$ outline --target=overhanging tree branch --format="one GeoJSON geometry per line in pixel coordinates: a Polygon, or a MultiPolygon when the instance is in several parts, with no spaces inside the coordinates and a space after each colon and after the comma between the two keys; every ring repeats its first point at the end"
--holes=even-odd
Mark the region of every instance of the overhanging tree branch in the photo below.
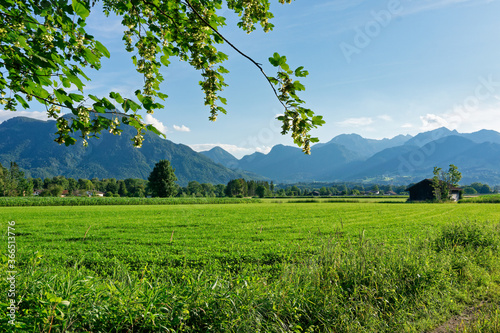
{"type": "MultiPolygon", "coordinates": [[[[83,72],[83,68],[101,69],[101,58],[110,56],[110,51],[86,31],[86,21],[96,0],[74,0],[69,4],[54,0],[45,0],[44,5],[28,0],[17,0],[0,5],[0,69],[6,68],[5,76],[0,70],[0,103],[5,104],[5,110],[16,111],[19,102],[26,109],[33,96],[48,107],[47,113],[61,122],[60,143],[71,144],[76,142],[72,135],[78,131],[83,137],[116,126],[98,116],[96,122],[89,123],[90,114],[112,113],[126,116],[120,122],[137,128],[137,136],[133,139],[135,147],[142,145],[144,130],[160,133],[153,126],[145,124],[138,112],[141,108],[150,114],[164,106],[154,101],[169,97],[160,91],[160,85],[164,79],[159,70],[163,66],[168,67],[172,56],[188,62],[194,69],[202,71],[200,84],[205,94],[205,105],[210,106],[211,120],[215,120],[218,113],[227,111],[219,103],[226,104],[226,99],[218,95],[225,88],[224,75],[229,72],[220,64],[227,60],[227,55],[219,51],[215,44],[224,42],[239,54],[255,65],[266,79],[285,110],[278,120],[282,121],[282,135],[290,132],[295,143],[308,153],[310,143],[318,139],[310,137],[310,130],[324,123],[321,116],[314,116],[313,111],[305,108],[297,92],[306,89],[295,77],[305,77],[308,73],[301,67],[291,71],[284,56],[275,53],[268,61],[278,70],[276,76],[267,76],[262,65],[240,50],[217,30],[223,23],[224,17],[214,14],[223,2],[236,14],[243,17],[237,26],[250,33],[258,21],[267,32],[272,26],[268,21],[272,16],[269,0],[223,0],[219,1],[181,0],[142,1],[120,0],[102,0],[104,11],[107,15],[112,12],[122,17],[122,24],[128,28],[124,33],[125,49],[129,52],[136,50],[138,55],[131,56],[136,69],[144,78],[144,85],[134,93],[139,103],[121,96],[116,92],[111,92],[108,98],[84,93],[83,79],[90,80],[83,72]],[[70,109],[75,115],[70,124],[60,113],[60,108],[70,109]],[[64,89],[75,85],[80,93],[68,93],[64,89]],[[121,107],[123,113],[107,112],[121,107]],[[49,78],[59,76],[60,83],[49,78]],[[87,105],[88,97],[95,103],[87,105]],[[134,44],[133,37],[140,39],[134,44]],[[28,103],[23,97],[28,97],[28,103]]],[[[284,4],[293,0],[274,0],[284,4]]]]}
{"type": "Polygon", "coordinates": [[[260,71],[264,76],[270,85],[274,93],[278,99],[285,109],[289,109],[287,107],[280,98],[273,84],[264,71],[260,64],[258,63],[249,56],[240,50],[235,46],[228,40],[216,29],[208,22],[202,17],[189,1],[190,0],[185,0],[184,4],[188,6],[203,23],[204,25],[208,27],[222,39],[232,48],[241,55],[247,59],[255,65],[260,71]]]}

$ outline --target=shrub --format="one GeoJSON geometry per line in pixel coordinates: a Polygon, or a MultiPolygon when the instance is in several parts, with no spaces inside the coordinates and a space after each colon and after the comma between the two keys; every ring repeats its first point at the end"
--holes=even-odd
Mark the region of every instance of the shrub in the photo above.
{"type": "Polygon", "coordinates": [[[487,225],[481,224],[476,221],[468,221],[455,223],[444,227],[435,242],[436,249],[439,251],[449,248],[461,247],[471,249],[489,248],[494,250],[498,250],[498,236],[499,232],[493,227],[487,225]]]}

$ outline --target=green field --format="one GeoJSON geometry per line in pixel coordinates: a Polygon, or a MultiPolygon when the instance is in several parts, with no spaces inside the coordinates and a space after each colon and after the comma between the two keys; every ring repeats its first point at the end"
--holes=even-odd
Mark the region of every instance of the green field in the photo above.
{"type": "MultiPolygon", "coordinates": [[[[7,221],[15,221],[18,300],[22,299],[16,318],[20,331],[83,332],[179,332],[183,331],[294,332],[424,332],[472,304],[485,300],[497,302],[500,282],[500,272],[498,250],[500,210],[495,204],[404,204],[400,198],[392,203],[382,203],[371,200],[339,203],[326,201],[297,203],[275,200],[252,204],[53,207],[0,207],[2,234],[2,259],[7,251],[7,221]]],[[[2,314],[0,325],[5,329],[9,318],[2,314]]],[[[2,279],[2,290],[7,289],[7,281],[2,279]]],[[[4,292],[1,306],[7,305],[4,292]]]]}

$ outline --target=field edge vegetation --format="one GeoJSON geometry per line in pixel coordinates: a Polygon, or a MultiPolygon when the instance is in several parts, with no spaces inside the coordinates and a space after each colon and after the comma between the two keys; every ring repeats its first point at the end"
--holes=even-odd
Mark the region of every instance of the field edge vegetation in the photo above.
{"type": "MultiPolygon", "coordinates": [[[[253,262],[240,261],[222,262],[217,257],[202,263],[183,262],[149,263],[135,267],[115,256],[106,268],[86,265],[83,257],[65,265],[56,266],[44,260],[43,254],[35,252],[23,263],[17,278],[18,291],[20,298],[17,332],[31,331],[48,332],[251,332],[422,332],[436,327],[450,317],[480,301],[498,304],[500,299],[500,224],[482,223],[473,220],[445,224],[436,234],[412,240],[402,246],[392,246],[375,239],[367,239],[363,232],[353,237],[343,237],[340,231],[327,239],[316,253],[304,253],[299,250],[253,262]]],[[[8,317],[3,311],[0,318],[0,330],[11,329],[7,324],[8,317]]],[[[7,290],[7,281],[2,279],[0,289],[7,290]]],[[[2,254],[2,265],[6,268],[6,257],[2,254]]],[[[480,317],[473,325],[481,325],[480,317]]]]}

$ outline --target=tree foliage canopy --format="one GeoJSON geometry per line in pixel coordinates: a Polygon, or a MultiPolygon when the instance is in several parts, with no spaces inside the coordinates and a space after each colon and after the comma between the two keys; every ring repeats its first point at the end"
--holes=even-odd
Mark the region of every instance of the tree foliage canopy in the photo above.
{"type": "MultiPolygon", "coordinates": [[[[266,75],[261,65],[240,51],[217,31],[225,24],[225,17],[217,14],[223,5],[240,17],[238,27],[249,33],[259,24],[266,33],[274,27],[269,21],[274,16],[270,11],[270,0],[100,0],[106,16],[113,13],[119,16],[125,29],[123,36],[126,50],[132,54],[131,58],[137,70],[144,78],[143,84],[135,92],[135,101],[112,91],[108,96],[96,96],[85,93],[85,82],[90,80],[85,71],[89,68],[97,70],[101,68],[101,58],[111,56],[106,47],[86,32],[86,20],[92,10],[96,10],[97,0],[35,0],[2,0],[0,5],[0,100],[7,110],[15,111],[19,105],[27,109],[31,101],[35,100],[45,105],[48,116],[58,121],[57,143],[69,145],[77,142],[73,134],[78,132],[85,146],[87,137],[96,137],[103,129],[119,135],[121,123],[137,128],[137,134],[133,139],[135,146],[142,146],[144,131],[149,130],[161,134],[153,125],[146,125],[138,111],[142,109],[149,113],[162,108],[160,101],[168,97],[159,90],[164,78],[159,69],[169,66],[172,57],[177,57],[201,72],[200,84],[205,96],[205,103],[210,111],[209,119],[214,121],[220,113],[225,113],[226,100],[220,94],[226,84],[223,76],[229,71],[221,65],[229,56],[218,50],[217,45],[226,42],[239,53],[254,63],[265,76],[284,109],[283,115],[277,118],[282,122],[282,134],[290,133],[295,143],[309,153],[310,143],[319,141],[309,135],[310,130],[324,123],[321,116],[315,116],[312,111],[303,107],[304,102],[296,94],[306,88],[294,77],[304,77],[309,73],[302,67],[292,70],[287,63],[287,58],[276,53],[268,61],[278,70],[274,76],[266,75]],[[74,114],[74,119],[62,118],[62,107],[74,114]],[[78,88],[76,93],[67,92],[72,87],[78,88]],[[105,113],[112,113],[114,117],[104,117],[105,113]]],[[[278,0],[281,4],[289,3],[293,0],[278,0]]]]}
{"type": "Polygon", "coordinates": [[[160,160],[155,166],[148,179],[149,183],[148,186],[151,192],[154,197],[170,197],[175,195],[177,191],[177,187],[174,181],[177,181],[177,177],[175,175],[175,171],[167,160],[160,160]]]}
{"type": "Polygon", "coordinates": [[[434,167],[433,172],[434,176],[432,180],[433,184],[434,193],[436,200],[440,201],[449,200],[449,187],[456,187],[460,181],[462,177],[461,173],[455,165],[450,164],[447,173],[438,167],[434,167]]]}

